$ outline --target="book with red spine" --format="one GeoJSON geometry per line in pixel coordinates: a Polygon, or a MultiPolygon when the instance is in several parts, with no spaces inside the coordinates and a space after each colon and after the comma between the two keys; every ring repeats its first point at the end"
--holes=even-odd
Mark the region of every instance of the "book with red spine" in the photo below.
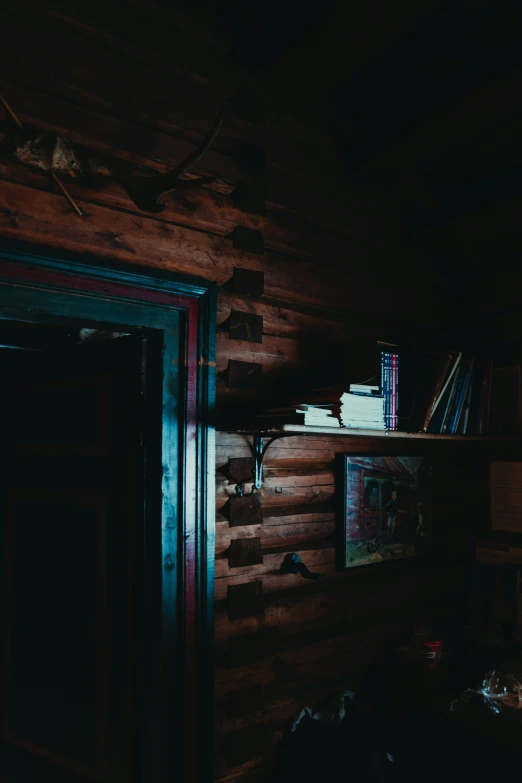
{"type": "Polygon", "coordinates": [[[397,429],[397,418],[396,414],[397,410],[397,355],[392,353],[391,360],[391,381],[392,385],[391,406],[391,416],[390,427],[393,431],[397,429]]]}

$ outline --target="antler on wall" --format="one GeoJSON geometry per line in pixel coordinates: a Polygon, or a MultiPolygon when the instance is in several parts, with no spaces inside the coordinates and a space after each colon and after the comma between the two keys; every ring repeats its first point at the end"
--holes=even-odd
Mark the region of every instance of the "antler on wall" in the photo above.
{"type": "MultiPolygon", "coordinates": [[[[57,182],[56,173],[63,173],[75,179],[81,178],[90,183],[94,177],[110,177],[118,181],[126,190],[136,205],[142,210],[156,213],[164,210],[166,205],[157,202],[160,196],[173,191],[181,192],[215,181],[217,177],[199,177],[188,179],[181,179],[206,153],[219,133],[230,107],[229,101],[226,102],[206,136],[189,156],[173,169],[163,174],[136,174],[134,167],[126,161],[114,160],[107,161],[95,154],[77,149],[60,136],[40,133],[31,134],[25,130],[12,110],[2,101],[9,115],[8,121],[0,122],[0,152],[12,153],[16,159],[27,165],[48,171],[57,182]]],[[[79,208],[74,204],[75,210],[80,214],[79,208]]],[[[57,181],[62,190],[64,185],[57,181]]],[[[68,200],[72,200],[67,192],[68,200]]]]}
{"type": "Polygon", "coordinates": [[[167,173],[150,176],[138,176],[133,172],[123,179],[122,183],[137,206],[145,211],[158,212],[165,210],[165,204],[158,204],[157,199],[161,196],[174,190],[182,191],[214,181],[216,177],[203,177],[187,180],[181,179],[182,175],[189,171],[203,156],[211,146],[221,129],[227,111],[223,108],[206,136],[193,152],[175,168],[167,173]]]}

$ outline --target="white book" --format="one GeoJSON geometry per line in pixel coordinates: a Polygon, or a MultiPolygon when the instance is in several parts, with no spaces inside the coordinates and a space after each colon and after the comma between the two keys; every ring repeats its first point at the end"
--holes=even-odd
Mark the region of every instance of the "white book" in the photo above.
{"type": "Polygon", "coordinates": [[[342,407],[351,408],[378,408],[383,406],[383,399],[372,400],[367,397],[358,397],[354,400],[348,400],[342,403],[342,407]]]}
{"type": "Polygon", "coordinates": [[[340,399],[342,402],[346,399],[376,399],[383,398],[383,395],[375,392],[367,393],[358,393],[354,390],[348,392],[344,392],[340,399]]]}
{"type": "Polygon", "coordinates": [[[341,416],[341,418],[344,422],[346,419],[350,419],[350,421],[384,421],[384,416],[352,416],[348,415],[346,416],[341,416]]]}
{"type": "Polygon", "coordinates": [[[324,419],[333,416],[332,412],[326,410],[322,411],[317,411],[313,409],[307,409],[297,408],[295,413],[303,413],[316,416],[318,418],[324,419]]]}
{"type": "Polygon", "coordinates": [[[326,419],[318,419],[314,417],[305,417],[305,421],[310,422],[315,422],[319,425],[323,425],[321,424],[328,425],[334,423],[339,420],[335,417],[333,417],[326,419]]]}
{"type": "Polygon", "coordinates": [[[299,403],[298,406],[302,408],[313,409],[317,409],[320,413],[320,411],[334,407],[334,405],[330,403],[331,404],[315,404],[299,403]]]}
{"type": "Polygon", "coordinates": [[[344,392],[339,399],[343,400],[347,398],[356,397],[359,399],[368,400],[374,400],[378,398],[384,396],[376,391],[368,392],[357,389],[351,389],[350,391],[344,392]]]}
{"type": "Polygon", "coordinates": [[[346,426],[366,426],[370,428],[378,428],[385,427],[385,422],[381,421],[364,420],[356,419],[342,419],[342,424],[346,426]]]}
{"type": "Polygon", "coordinates": [[[374,405],[383,404],[384,398],[379,396],[375,397],[371,397],[354,395],[350,395],[342,399],[341,404],[343,405],[347,404],[360,405],[374,405]]]}
{"type": "Polygon", "coordinates": [[[355,405],[347,404],[341,406],[341,410],[368,411],[384,412],[384,406],[381,400],[381,405],[355,405]]]}
{"type": "Polygon", "coordinates": [[[309,421],[305,419],[304,424],[306,426],[326,427],[337,428],[341,426],[339,420],[334,420],[326,422],[309,421]]]}
{"type": "Polygon", "coordinates": [[[356,422],[346,422],[344,425],[346,429],[361,430],[384,430],[387,428],[382,424],[359,424],[356,422]]]}

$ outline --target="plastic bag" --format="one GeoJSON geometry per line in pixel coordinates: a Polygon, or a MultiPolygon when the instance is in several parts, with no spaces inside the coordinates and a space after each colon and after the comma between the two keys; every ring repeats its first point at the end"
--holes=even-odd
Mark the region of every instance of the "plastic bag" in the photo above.
{"type": "Polygon", "coordinates": [[[469,689],[463,692],[451,705],[450,710],[454,711],[461,705],[465,704],[475,695],[482,697],[485,703],[493,713],[497,714],[507,707],[517,709],[522,709],[522,684],[518,678],[513,673],[496,670],[492,670],[485,677],[480,688],[476,689],[469,689]]]}
{"type": "Polygon", "coordinates": [[[340,694],[336,694],[332,697],[318,709],[308,707],[304,707],[296,718],[291,727],[291,732],[295,732],[302,720],[306,717],[316,720],[324,724],[339,725],[344,718],[346,710],[345,699],[353,701],[354,695],[353,691],[345,691],[340,694]]]}

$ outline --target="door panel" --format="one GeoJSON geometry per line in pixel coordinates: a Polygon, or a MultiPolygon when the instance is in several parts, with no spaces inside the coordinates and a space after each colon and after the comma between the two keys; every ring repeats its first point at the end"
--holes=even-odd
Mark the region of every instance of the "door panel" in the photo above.
{"type": "Polygon", "coordinates": [[[107,494],[55,490],[18,489],[9,491],[7,496],[8,576],[8,604],[3,728],[5,738],[19,746],[97,779],[101,778],[100,767],[103,761],[102,742],[105,735],[107,710],[106,655],[107,620],[105,608],[106,582],[107,494]]]}
{"type": "Polygon", "coordinates": [[[143,523],[141,428],[142,336],[134,336],[20,361],[10,387],[9,463],[4,474],[6,608],[2,712],[3,750],[0,765],[21,781],[28,772],[50,782],[86,779],[103,783],[133,783],[133,756],[139,671],[137,660],[139,630],[140,558],[140,533],[143,523]]]}

